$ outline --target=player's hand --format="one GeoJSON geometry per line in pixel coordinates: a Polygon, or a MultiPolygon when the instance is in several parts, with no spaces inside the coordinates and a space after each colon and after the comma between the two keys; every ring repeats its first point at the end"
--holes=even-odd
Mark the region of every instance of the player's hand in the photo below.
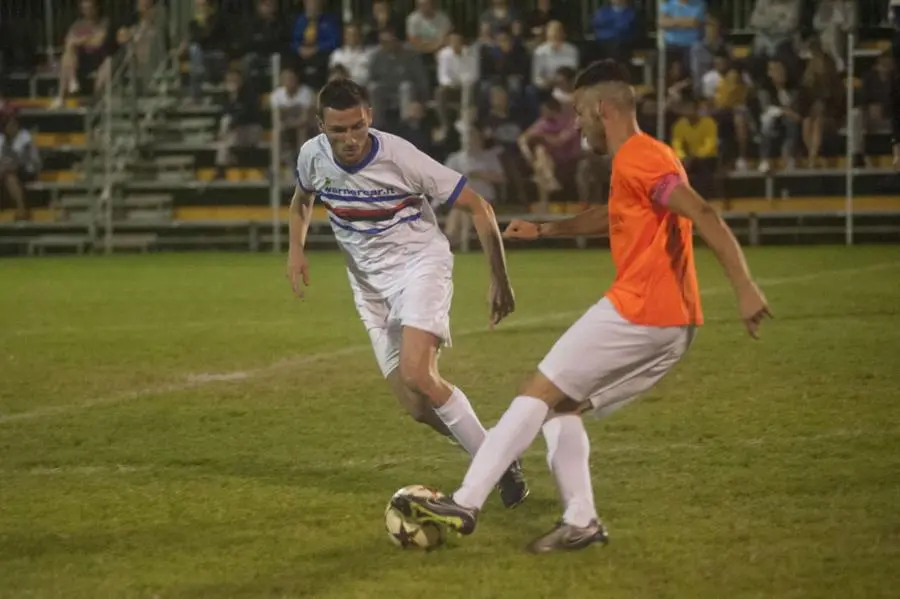
{"type": "Polygon", "coordinates": [[[503,233],[503,239],[513,239],[530,241],[539,238],[540,235],[539,224],[529,221],[519,219],[513,219],[503,233]]]}
{"type": "Polygon", "coordinates": [[[489,325],[492,330],[500,321],[514,311],[515,307],[515,298],[513,290],[508,279],[499,280],[497,279],[492,279],[489,292],[489,300],[491,312],[489,325]]]}
{"type": "Polygon", "coordinates": [[[303,287],[309,286],[309,268],[308,261],[302,248],[292,245],[290,248],[286,268],[286,276],[290,280],[293,291],[296,296],[301,299],[305,296],[303,287]]]}
{"type": "Polygon", "coordinates": [[[738,295],[739,310],[742,319],[750,335],[755,339],[759,338],[758,328],[765,317],[772,317],[765,297],[756,284],[751,282],[745,288],[741,289],[738,295]]]}

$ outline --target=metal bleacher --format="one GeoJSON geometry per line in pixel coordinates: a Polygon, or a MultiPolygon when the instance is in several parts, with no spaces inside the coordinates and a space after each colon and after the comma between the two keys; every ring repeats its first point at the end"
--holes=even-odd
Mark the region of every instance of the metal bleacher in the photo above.
{"type": "MultiPolygon", "coordinates": [[[[57,85],[57,73],[47,70],[13,76],[11,97],[21,106],[21,122],[33,132],[44,157],[44,173],[27,188],[34,215],[30,222],[12,222],[12,212],[0,210],[0,254],[76,253],[204,248],[267,251],[275,248],[276,238],[286,239],[287,205],[292,188],[286,183],[280,190],[280,209],[272,211],[269,198],[276,174],[271,167],[271,131],[259,147],[239,154],[240,166],[226,170],[224,179],[214,179],[215,132],[220,110],[215,102],[200,106],[186,106],[181,100],[181,90],[187,81],[183,65],[168,54],[155,68],[150,85],[137,89],[135,73],[126,55],[118,58],[114,83],[103,99],[90,108],[73,101],[61,109],[48,109],[57,85]]],[[[745,244],[796,243],[808,239],[843,243],[847,224],[846,185],[852,180],[854,196],[852,221],[857,242],[900,240],[900,188],[891,168],[887,135],[874,132],[866,138],[872,164],[848,172],[844,153],[829,157],[827,168],[783,170],[761,173],[754,169],[730,173],[725,182],[725,216],[745,244]]],[[[863,74],[884,46],[887,33],[876,25],[861,30],[862,42],[854,54],[855,73],[863,74]]],[[[553,204],[551,214],[535,215],[527,205],[498,205],[500,221],[526,215],[547,219],[562,218],[583,208],[576,204],[553,204]]],[[[635,76],[652,88],[654,39],[651,33],[633,60],[635,76]]],[[[310,246],[322,247],[334,245],[325,214],[318,210],[310,232],[310,246]]],[[[482,6],[476,1],[453,3],[459,22],[470,22],[482,6]]],[[[748,2],[726,1],[721,4],[731,6],[735,25],[746,24],[748,2]]],[[[336,11],[359,15],[365,3],[344,2],[336,11]]],[[[733,31],[733,41],[746,52],[748,33],[733,31]]],[[[592,10],[593,2],[583,2],[575,12],[592,10]]],[[[652,19],[654,2],[649,2],[644,18],[652,19]]],[[[583,14],[573,14],[574,22],[587,22],[583,14]]],[[[562,242],[590,245],[587,239],[562,242]]],[[[267,111],[267,96],[260,100],[267,111]]],[[[210,89],[210,98],[221,91],[210,89]]]]}

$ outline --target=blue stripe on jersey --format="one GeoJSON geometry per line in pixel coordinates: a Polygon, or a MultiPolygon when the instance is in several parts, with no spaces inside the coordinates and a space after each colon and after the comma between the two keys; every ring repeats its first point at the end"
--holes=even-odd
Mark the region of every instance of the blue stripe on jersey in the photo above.
{"type": "Polygon", "coordinates": [[[467,177],[462,175],[454,189],[445,203],[448,207],[452,207],[455,202],[465,186],[467,182],[467,177]]]}
{"type": "Polygon", "coordinates": [[[329,219],[331,223],[340,228],[351,232],[372,235],[377,235],[390,229],[399,224],[415,221],[421,218],[422,214],[420,212],[402,218],[385,227],[380,228],[358,229],[345,224],[337,220],[333,216],[329,215],[329,219]]]}
{"type": "Polygon", "coordinates": [[[376,196],[346,195],[338,193],[321,191],[318,195],[323,198],[342,201],[361,202],[371,202],[392,201],[403,200],[410,196],[416,194],[402,193],[376,196]]]}

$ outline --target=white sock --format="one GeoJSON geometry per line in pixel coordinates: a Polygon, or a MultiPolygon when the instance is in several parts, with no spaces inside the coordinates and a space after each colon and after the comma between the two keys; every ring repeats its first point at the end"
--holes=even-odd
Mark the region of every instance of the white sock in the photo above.
{"type": "Polygon", "coordinates": [[[496,425],[489,432],[470,465],[461,487],[453,495],[453,499],[459,504],[466,507],[481,508],[490,493],[506,470],[531,444],[537,435],[548,412],[548,406],[542,401],[534,397],[520,396],[515,399],[496,425]]]}
{"type": "Polygon", "coordinates": [[[598,518],[595,507],[589,466],[590,444],[582,419],[579,415],[567,414],[554,417],[543,424],[542,431],[546,441],[548,453],[547,458],[549,467],[555,479],[565,509],[563,519],[567,523],[580,527],[585,527],[593,520],[598,518]]]}
{"type": "Polygon", "coordinates": [[[435,412],[460,444],[470,455],[475,455],[485,438],[486,432],[479,420],[465,394],[458,388],[454,387],[452,394],[446,403],[435,408],[435,412]]]}

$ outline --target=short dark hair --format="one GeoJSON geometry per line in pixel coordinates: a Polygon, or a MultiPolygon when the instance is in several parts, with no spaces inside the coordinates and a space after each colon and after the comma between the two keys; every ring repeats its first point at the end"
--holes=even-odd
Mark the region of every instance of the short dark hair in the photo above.
{"type": "Polygon", "coordinates": [[[580,72],[576,78],[575,85],[576,90],[597,85],[603,83],[623,83],[631,86],[631,76],[627,67],[623,64],[611,59],[605,59],[594,62],[580,72]]]}
{"type": "Polygon", "coordinates": [[[357,106],[369,104],[369,95],[367,89],[350,79],[339,77],[327,82],[318,95],[318,103],[317,110],[320,117],[326,108],[330,108],[334,110],[347,110],[357,106]]]}

